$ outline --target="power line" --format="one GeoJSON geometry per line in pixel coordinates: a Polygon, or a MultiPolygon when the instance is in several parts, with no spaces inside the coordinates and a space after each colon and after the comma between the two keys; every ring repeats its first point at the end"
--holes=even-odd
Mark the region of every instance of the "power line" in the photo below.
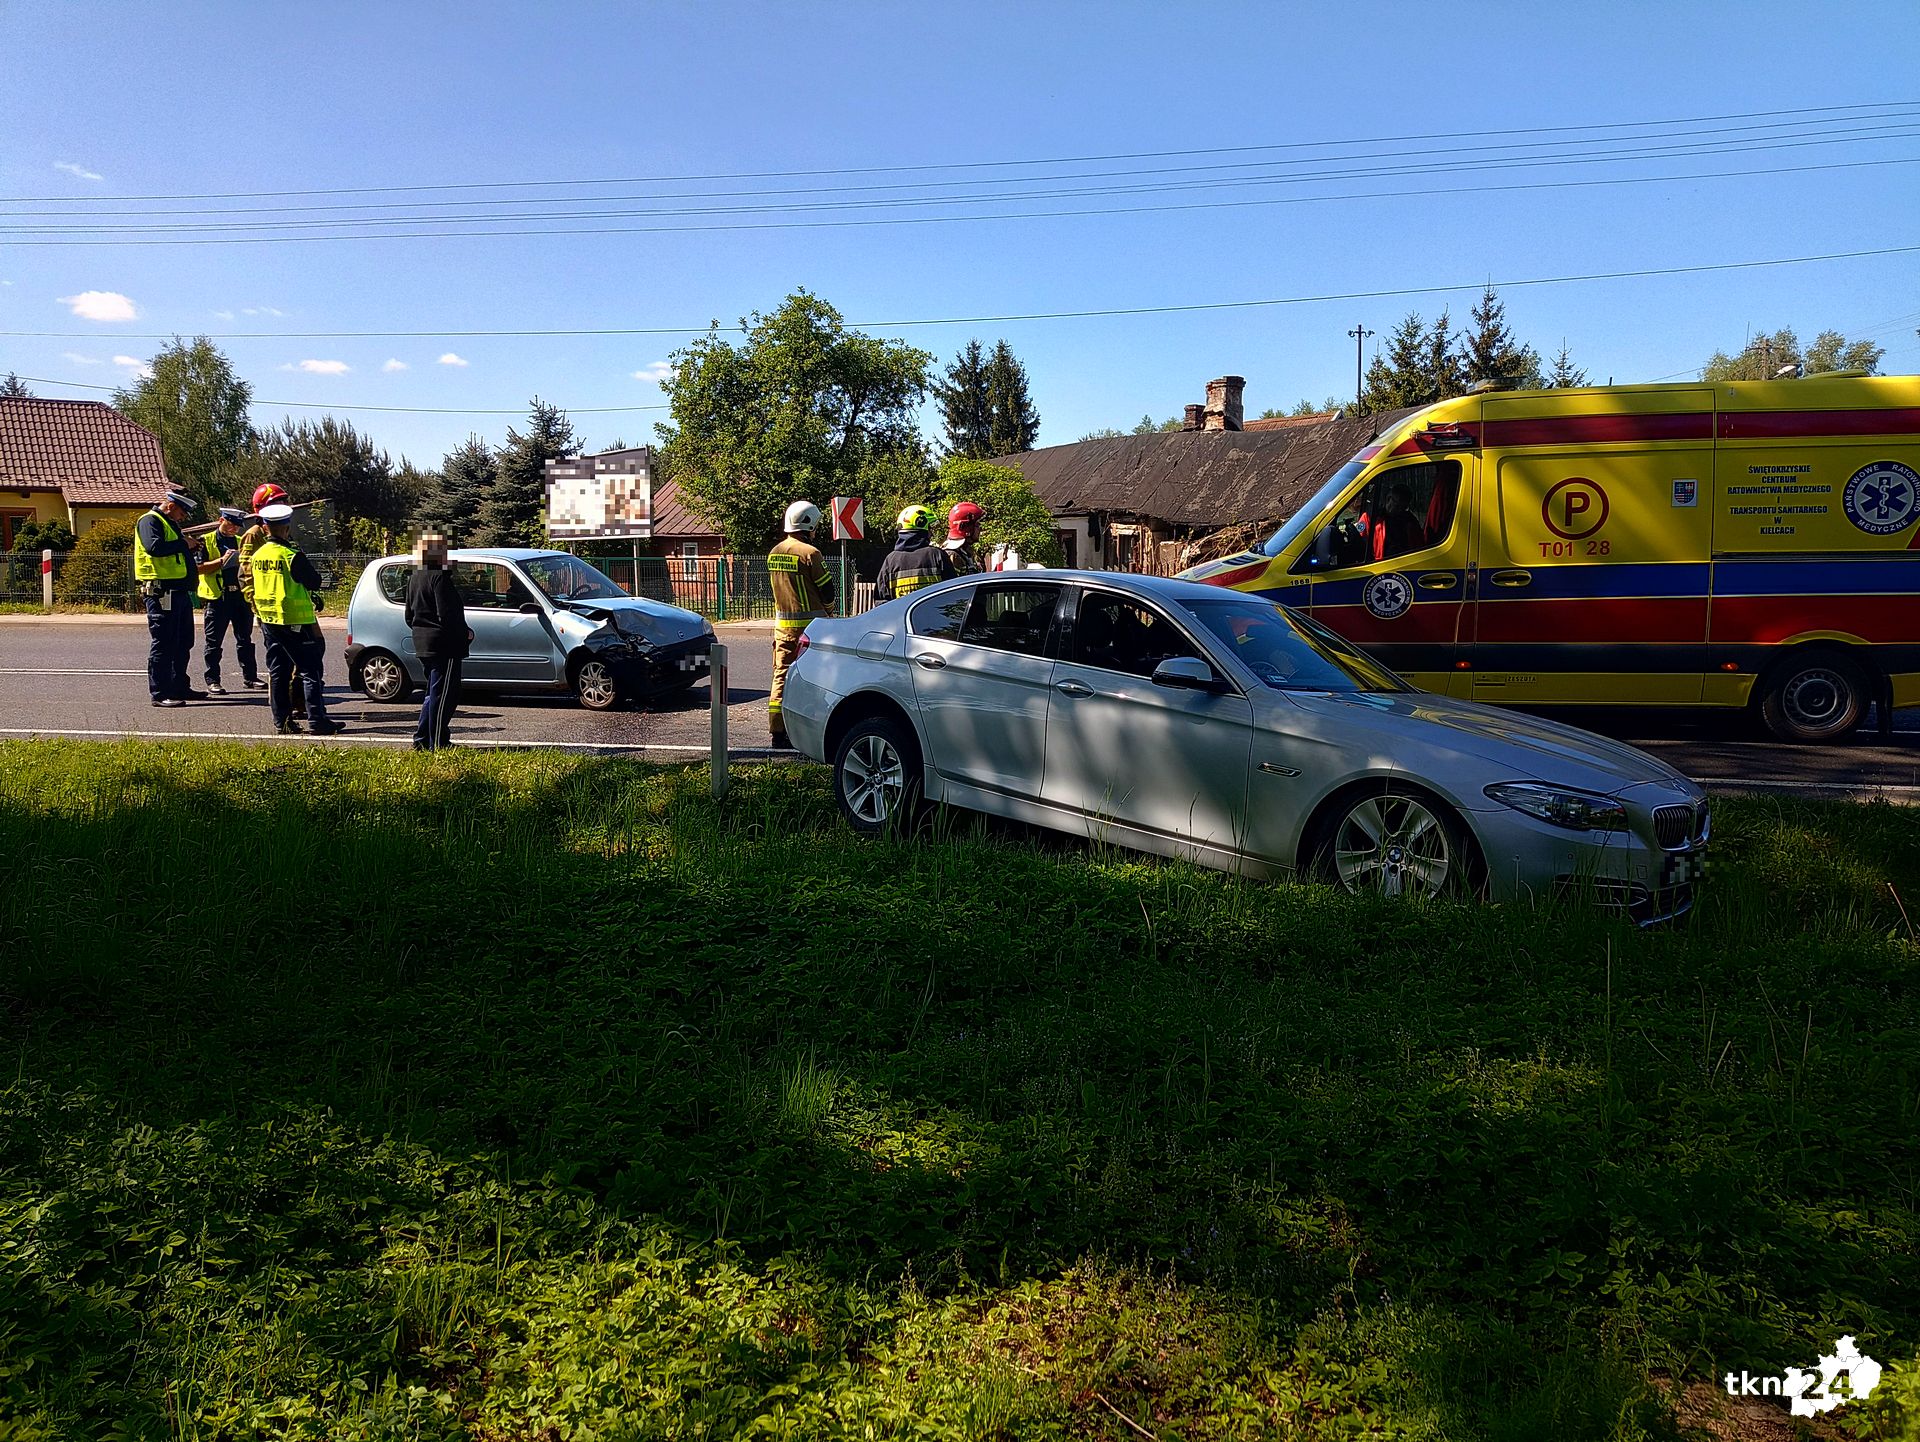
{"type": "Polygon", "coordinates": [[[340,235],[174,236],[85,239],[7,239],[15,247],[171,246],[304,244],[346,241],[544,236],[742,232],[911,225],[915,226],[1113,215],[1138,215],[1190,211],[1237,209],[1375,199],[1398,199],[1650,184],[1670,184],[1722,178],[1760,177],[1920,163],[1920,157],[1895,158],[1693,173],[1670,176],[1608,178],[1482,186],[1459,186],[1318,196],[1269,197],[1257,199],[950,216],[897,216],[863,219],[780,221],[739,224],[640,226],[536,227],[482,231],[396,231],[340,235]]]}
{"type": "MultiPolygon", "coordinates": [[[[1706,147],[1769,148],[1797,140],[1820,144],[1820,138],[1864,135],[1864,128],[1812,129],[1810,125],[1833,125],[1838,117],[1811,122],[1790,122],[1659,133],[1636,137],[1582,137],[1560,141],[1514,142],[1492,145],[1318,156],[1266,161],[1245,160],[1191,165],[982,178],[718,191],[682,191],[651,194],[584,195],[530,198],[525,203],[552,205],[642,200],[756,198],[933,189],[989,184],[999,186],[1178,175],[1235,170],[1264,170],[1351,161],[1416,159],[1421,157],[1479,152],[1561,149],[1631,142],[1642,146],[1658,140],[1702,141],[1702,137],[1766,130],[1786,132],[1773,135],[1746,135],[1743,140],[1705,140],[1695,151],[1706,147]]],[[[101,216],[149,216],[284,215],[321,212],[470,207],[510,203],[500,196],[480,199],[446,200],[365,201],[318,205],[236,207],[190,207],[173,209],[0,211],[0,218],[46,218],[90,221],[101,216]]],[[[1570,154],[1537,153],[1504,157],[1515,163],[1557,164],[1581,158],[1570,154]]],[[[1848,117],[1845,121],[1911,121],[1920,119],[1920,109],[1848,117]]],[[[92,197],[72,197],[67,204],[94,206],[92,197]]]]}
{"type": "MultiPolygon", "coordinates": [[[[250,399],[249,404],[273,407],[392,413],[444,415],[524,415],[525,408],[490,409],[486,408],[439,408],[341,404],[250,399]]],[[[566,407],[567,414],[600,414],[668,410],[666,405],[623,407],[566,407]]],[[[35,383],[90,390],[114,392],[120,388],[25,375],[18,379],[35,383]]]]}
{"type": "MultiPolygon", "coordinates": [[[[849,322],[850,327],[863,330],[895,330],[927,327],[1123,317],[1279,307],[1481,291],[1489,285],[1497,290],[1618,280],[1669,277],[1810,264],[1920,253],[1920,244],[1807,255],[1502,280],[1492,280],[1270,298],[1063,311],[849,322]]],[[[206,339],[231,340],[459,339],[702,335],[711,326],[680,327],[631,327],[428,330],[291,331],[208,334],[206,339]]],[[[22,338],[171,340],[178,333],[0,331],[0,337],[22,338]]]]}
{"type": "MultiPolygon", "coordinates": [[[[1910,139],[1920,133],[1920,126],[1900,126],[1858,135],[1849,134],[1810,139],[1753,139],[1710,142],[1708,146],[1666,147],[1567,157],[1515,157],[1321,171],[1298,175],[1254,175],[948,196],[898,196],[879,199],[788,201],[767,205],[678,206],[578,211],[516,211],[474,215],[347,216],[302,220],[160,222],[147,224],[98,224],[77,216],[64,218],[74,223],[13,225],[1,223],[0,233],[19,236],[166,236],[208,233],[355,229],[395,225],[491,226],[523,220],[569,221],[593,219],[755,215],[843,211],[899,210],[911,207],[1014,204],[1024,202],[1310,184],[1340,180],[1482,173],[1521,169],[1549,169],[1697,158],[1910,139]]],[[[1701,171],[1675,176],[1618,177],[1617,184],[1702,178],[1701,171]]],[[[314,239],[372,238],[368,235],[326,236],[273,236],[259,238],[314,239]]],[[[956,220],[997,218],[983,214],[941,217],[956,220]]],[[[1733,174],[1785,173],[1777,169],[1733,174]]],[[[1048,210],[1043,215],[1077,213],[1048,210]]],[[[14,217],[0,212],[0,223],[14,217]]]]}
{"type": "Polygon", "coordinates": [[[263,199],[330,195],[440,192],[455,190],[552,188],[573,185],[645,184],[703,180],[789,179],[825,176],[926,173],[1025,166],[1081,164],[1324,148],[1330,145],[1389,144],[1450,139],[1478,139],[1502,136],[1560,134],[1579,131],[1648,129],[1654,127],[1791,116],[1831,115],[1920,104],[1910,99],[1623,122],[1607,122],[1278,143],[1004,160],[924,163],[902,165],[547,180],[493,181],[137,195],[0,197],[8,203],[263,199]]]}

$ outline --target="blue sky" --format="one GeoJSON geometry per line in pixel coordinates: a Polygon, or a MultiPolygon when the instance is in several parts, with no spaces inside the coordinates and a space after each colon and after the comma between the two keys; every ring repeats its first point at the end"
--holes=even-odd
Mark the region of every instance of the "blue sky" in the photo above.
{"type": "MultiPolygon", "coordinates": [[[[1522,5],[734,4],[132,4],[47,2],[0,11],[7,57],[0,101],[0,195],[99,197],[938,165],[1628,122],[1920,99],[1920,10],[1903,3],[1522,5]]],[[[1892,164],[1675,183],[1487,192],[1471,187],[1520,181],[1920,158],[1920,116],[1907,135],[1700,160],[1295,187],[1294,195],[1424,187],[1444,194],[950,224],[221,245],[18,246],[0,234],[0,332],[70,331],[74,337],[0,336],[0,370],[103,386],[157,347],[133,333],[216,333],[261,398],[333,405],[391,451],[428,464],[473,429],[499,440],[510,416],[378,413],[354,406],[520,409],[535,392],[572,409],[588,444],[649,439],[660,413],[586,414],[586,408],[658,405],[657,367],[680,340],[669,337],[278,339],[257,332],[683,326],[734,320],[806,285],[855,322],[1159,305],[1433,286],[1920,244],[1920,165],[1892,164]]],[[[969,337],[1009,339],[1029,368],[1045,445],[1198,401],[1209,376],[1245,374],[1249,411],[1352,390],[1354,324],[1384,333],[1405,310],[1465,312],[1470,297],[1439,294],[1276,308],[888,330],[947,358],[969,337]]],[[[1688,371],[1753,328],[1874,332],[1892,370],[1920,370],[1920,255],[1506,291],[1510,320],[1547,351],[1565,341],[1596,380],[1646,380],[1688,371]]],[[[1004,170],[656,185],[673,192],[990,178],[1004,170]]],[[[1175,203],[1276,195],[1258,188],[1170,194],[1175,203]]],[[[234,201],[124,202],[124,209],[272,204],[234,201]]],[[[1424,142],[1456,162],[1474,139],[1424,142]]],[[[531,209],[540,191],[493,196],[531,209]]],[[[1140,169],[1219,160],[1128,161],[1140,169]]]]}

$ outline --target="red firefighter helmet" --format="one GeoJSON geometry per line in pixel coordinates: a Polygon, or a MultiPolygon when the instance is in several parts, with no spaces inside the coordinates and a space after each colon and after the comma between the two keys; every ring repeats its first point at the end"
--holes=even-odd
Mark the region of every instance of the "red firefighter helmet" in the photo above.
{"type": "Polygon", "coordinates": [[[958,540],[962,539],[973,540],[978,538],[983,509],[975,503],[963,501],[953,506],[949,516],[949,539],[958,540]]]}
{"type": "Polygon", "coordinates": [[[255,489],[251,498],[252,509],[256,515],[266,506],[278,502],[284,502],[287,498],[287,493],[284,488],[274,483],[264,483],[255,489]]]}

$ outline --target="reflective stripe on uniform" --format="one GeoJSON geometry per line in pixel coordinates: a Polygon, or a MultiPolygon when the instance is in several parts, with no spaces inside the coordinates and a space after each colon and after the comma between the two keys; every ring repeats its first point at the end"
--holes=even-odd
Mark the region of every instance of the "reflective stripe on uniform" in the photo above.
{"type": "Polygon", "coordinates": [[[767,566],[770,571],[799,572],[799,567],[798,557],[776,551],[767,556],[767,566]]]}

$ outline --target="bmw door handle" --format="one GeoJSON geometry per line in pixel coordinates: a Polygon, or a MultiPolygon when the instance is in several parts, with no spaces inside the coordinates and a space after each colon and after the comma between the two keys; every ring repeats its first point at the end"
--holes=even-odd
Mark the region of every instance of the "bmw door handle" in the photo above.
{"type": "Polygon", "coordinates": [[[1446,590],[1454,588],[1458,584],[1459,578],[1454,572],[1430,572],[1420,576],[1417,583],[1420,588],[1434,590],[1446,590]]]}
{"type": "Polygon", "coordinates": [[[1524,569],[1506,569],[1493,572],[1490,577],[1492,585],[1508,588],[1516,588],[1528,586],[1531,581],[1531,573],[1524,569]]]}
{"type": "Polygon", "coordinates": [[[924,669],[933,670],[944,669],[947,664],[944,658],[934,653],[922,653],[915,657],[915,663],[924,669]]]}
{"type": "Polygon", "coordinates": [[[1055,684],[1054,690],[1065,696],[1078,699],[1093,696],[1093,689],[1078,681],[1072,680],[1065,680],[1055,684]]]}

